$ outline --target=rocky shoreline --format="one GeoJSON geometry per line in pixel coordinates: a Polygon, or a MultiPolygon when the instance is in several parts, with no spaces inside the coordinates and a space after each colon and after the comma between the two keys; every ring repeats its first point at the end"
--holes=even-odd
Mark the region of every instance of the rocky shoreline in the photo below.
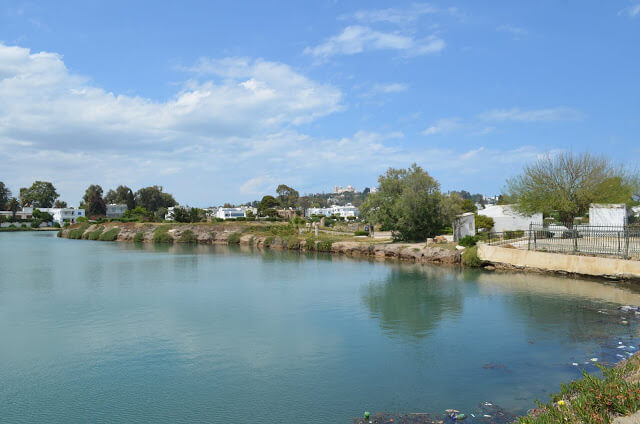
{"type": "Polygon", "coordinates": [[[164,232],[169,236],[168,243],[180,243],[185,233],[189,234],[190,242],[200,244],[237,244],[262,248],[295,250],[302,251],[315,251],[361,257],[387,258],[418,263],[426,263],[456,265],[462,264],[462,255],[460,251],[439,246],[435,243],[375,243],[366,238],[359,240],[338,240],[314,239],[311,233],[304,233],[294,236],[282,236],[263,234],[259,231],[248,231],[249,227],[255,230],[256,226],[250,227],[244,225],[231,223],[191,224],[167,224],[110,222],[98,224],[76,224],[60,230],[59,236],[63,238],[73,238],[90,239],[88,235],[101,229],[103,233],[117,229],[118,233],[114,241],[152,243],[157,242],[154,237],[159,227],[163,227],[164,232]],[[70,237],[70,232],[84,228],[80,237],[70,237]]]}

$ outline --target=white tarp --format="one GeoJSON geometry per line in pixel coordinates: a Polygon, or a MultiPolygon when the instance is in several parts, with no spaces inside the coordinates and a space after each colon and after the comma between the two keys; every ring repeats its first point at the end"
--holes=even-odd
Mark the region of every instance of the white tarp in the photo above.
{"type": "Polygon", "coordinates": [[[628,214],[627,208],[625,204],[591,204],[589,211],[589,225],[594,226],[624,226],[627,220],[628,214]]]}
{"type": "Polygon", "coordinates": [[[509,231],[528,230],[531,223],[536,224],[542,224],[543,220],[543,216],[542,213],[537,213],[529,216],[521,214],[515,211],[513,205],[492,205],[494,206],[489,206],[482,210],[478,211],[478,214],[490,217],[494,220],[494,227],[492,228],[492,232],[502,232],[509,231]]]}
{"type": "Polygon", "coordinates": [[[464,214],[458,215],[454,221],[453,225],[454,235],[454,241],[458,241],[468,235],[474,236],[476,232],[475,227],[475,217],[474,213],[470,212],[464,214]]]}

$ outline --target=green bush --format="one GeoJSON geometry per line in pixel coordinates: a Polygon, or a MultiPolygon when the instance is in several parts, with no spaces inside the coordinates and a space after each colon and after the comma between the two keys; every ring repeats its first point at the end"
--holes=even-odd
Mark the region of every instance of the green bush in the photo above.
{"type": "Polygon", "coordinates": [[[248,220],[244,217],[238,217],[234,220],[239,221],[245,221],[248,220]]]}
{"type": "Polygon", "coordinates": [[[316,250],[322,252],[330,252],[333,242],[329,240],[325,241],[319,241],[316,246],[316,250]]]}
{"type": "Polygon", "coordinates": [[[87,218],[85,217],[78,217],[76,220],[77,223],[80,223],[87,222],[87,218]]]}
{"type": "Polygon", "coordinates": [[[86,234],[85,237],[86,239],[91,240],[98,240],[104,230],[104,228],[102,225],[95,230],[86,234]]]}
{"type": "Polygon", "coordinates": [[[359,231],[355,231],[354,234],[356,236],[369,236],[369,231],[357,230],[359,231]]]}
{"type": "Polygon", "coordinates": [[[105,232],[100,235],[99,240],[104,241],[116,241],[120,230],[119,228],[115,227],[105,232]]]}
{"type": "Polygon", "coordinates": [[[62,230],[59,230],[57,233],[57,237],[60,238],[62,235],[62,230]]]}
{"type": "Polygon", "coordinates": [[[482,265],[482,261],[480,259],[477,254],[477,247],[476,246],[465,249],[462,255],[462,260],[464,265],[471,267],[479,267],[482,265]]]}
{"type": "Polygon", "coordinates": [[[197,243],[197,236],[190,230],[184,230],[177,242],[180,243],[189,244],[193,244],[197,243]]]}
{"type": "Polygon", "coordinates": [[[270,247],[273,243],[276,237],[270,236],[266,238],[263,243],[264,247],[270,247]]]}
{"type": "Polygon", "coordinates": [[[61,227],[59,222],[54,222],[53,227],[55,228],[59,228],[61,227]]]}
{"type": "Polygon", "coordinates": [[[83,235],[83,234],[90,225],[91,224],[84,222],[80,227],[69,230],[68,237],[70,239],[81,239],[83,235]]]}
{"type": "Polygon", "coordinates": [[[451,227],[444,227],[442,230],[442,234],[448,235],[452,235],[453,233],[453,228],[451,227]]]}
{"type": "Polygon", "coordinates": [[[241,233],[237,232],[233,232],[235,233],[230,234],[227,240],[228,244],[239,244],[240,242],[241,237],[241,233]]]}
{"type": "Polygon", "coordinates": [[[461,246],[468,247],[466,248],[472,247],[476,245],[480,237],[476,236],[467,235],[458,241],[458,244],[461,246]]]}
{"type": "Polygon", "coordinates": [[[493,219],[493,218],[482,215],[480,215],[476,213],[475,216],[475,226],[478,231],[489,231],[494,227],[495,223],[493,219]]]}
{"type": "Polygon", "coordinates": [[[214,217],[215,222],[224,222],[224,219],[216,217],[215,219],[214,217]]]}
{"type": "Polygon", "coordinates": [[[290,250],[298,250],[300,247],[300,241],[297,236],[292,236],[286,239],[285,239],[282,246],[290,250]]]}
{"type": "Polygon", "coordinates": [[[137,243],[143,242],[144,240],[144,233],[140,232],[137,232],[134,236],[133,241],[137,243]]]}
{"type": "Polygon", "coordinates": [[[154,243],[173,243],[174,239],[168,232],[171,227],[168,225],[162,225],[157,227],[154,231],[153,240],[154,243]]]}

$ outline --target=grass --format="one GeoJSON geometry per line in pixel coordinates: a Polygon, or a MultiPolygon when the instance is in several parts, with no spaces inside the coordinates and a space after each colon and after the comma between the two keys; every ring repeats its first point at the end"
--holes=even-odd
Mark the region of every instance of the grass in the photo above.
{"type": "Polygon", "coordinates": [[[170,225],[160,225],[154,230],[153,239],[153,243],[173,243],[174,239],[168,232],[171,227],[170,225]]]}
{"type": "Polygon", "coordinates": [[[197,236],[190,230],[187,230],[183,231],[180,237],[177,241],[179,243],[189,244],[193,244],[197,243],[197,236]]]}
{"type": "Polygon", "coordinates": [[[610,423],[615,416],[628,415],[640,410],[640,384],[637,380],[637,375],[640,369],[640,357],[634,356],[620,366],[613,368],[600,367],[603,373],[602,377],[592,376],[583,371],[583,378],[562,386],[561,391],[551,396],[550,402],[544,405],[539,403],[539,407],[532,415],[519,418],[518,424],[542,424],[561,423],[576,424],[580,423],[603,424],[610,423]],[[635,377],[631,382],[629,376],[635,377]]]}
{"type": "Polygon", "coordinates": [[[240,243],[241,233],[237,232],[233,232],[235,233],[230,234],[227,240],[228,244],[238,244],[240,243]]]}
{"type": "Polygon", "coordinates": [[[95,230],[85,234],[83,237],[89,240],[98,240],[104,230],[104,226],[100,226],[95,230]]]}
{"type": "Polygon", "coordinates": [[[270,237],[266,237],[263,243],[264,248],[265,247],[268,247],[272,245],[275,239],[275,237],[273,236],[268,236],[270,237]]]}
{"type": "Polygon", "coordinates": [[[83,235],[83,234],[90,225],[91,224],[84,222],[86,223],[82,223],[80,227],[76,228],[73,229],[69,231],[68,236],[69,239],[81,239],[83,235]]]}
{"type": "Polygon", "coordinates": [[[100,235],[99,240],[104,241],[116,241],[118,235],[120,231],[120,228],[115,227],[108,230],[108,231],[104,232],[100,235]]]}
{"type": "Polygon", "coordinates": [[[480,259],[477,254],[477,246],[467,248],[463,251],[462,256],[462,260],[465,265],[471,267],[479,267],[482,265],[482,261],[480,259]]]}
{"type": "Polygon", "coordinates": [[[137,232],[134,236],[133,241],[137,243],[143,242],[144,240],[144,233],[140,232],[137,232]]]}

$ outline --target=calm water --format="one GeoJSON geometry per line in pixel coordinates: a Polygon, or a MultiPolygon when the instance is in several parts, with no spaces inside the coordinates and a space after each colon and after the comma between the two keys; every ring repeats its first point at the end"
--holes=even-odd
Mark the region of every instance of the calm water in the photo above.
{"type": "Polygon", "coordinates": [[[620,304],[640,304],[640,295],[632,288],[586,281],[520,274],[495,274],[438,267],[395,264],[284,252],[263,252],[224,247],[162,247],[57,239],[53,233],[0,233],[0,422],[82,423],[86,422],[169,423],[346,423],[364,411],[437,412],[450,407],[473,413],[480,401],[491,401],[517,413],[532,407],[534,398],[546,400],[546,390],[556,390],[560,382],[577,377],[589,357],[612,362],[633,349],[623,347],[634,341],[638,330],[634,317],[629,326],[620,325],[616,309],[620,304]]]}

